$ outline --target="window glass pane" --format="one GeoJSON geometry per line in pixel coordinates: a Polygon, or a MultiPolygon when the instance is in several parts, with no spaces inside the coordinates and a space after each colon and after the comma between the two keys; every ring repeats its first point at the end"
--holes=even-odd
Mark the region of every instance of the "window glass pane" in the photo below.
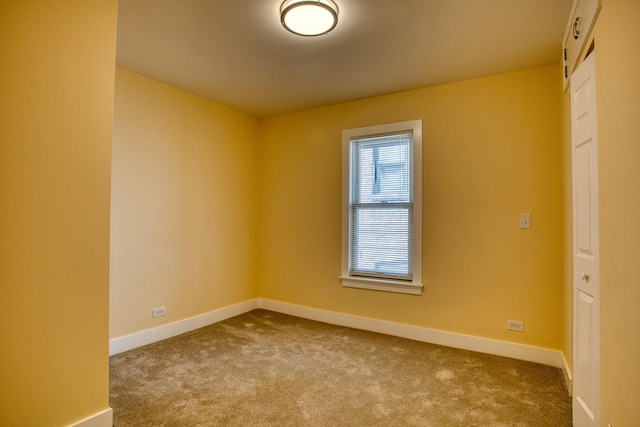
{"type": "Polygon", "coordinates": [[[353,141],[352,184],[351,203],[367,203],[410,202],[412,198],[411,143],[410,134],[377,137],[353,141]]]}

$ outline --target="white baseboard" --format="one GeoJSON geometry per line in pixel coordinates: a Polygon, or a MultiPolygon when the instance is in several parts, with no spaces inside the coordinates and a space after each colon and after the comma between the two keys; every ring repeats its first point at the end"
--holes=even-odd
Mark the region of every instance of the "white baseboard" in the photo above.
{"type": "Polygon", "coordinates": [[[204,314],[118,338],[109,341],[109,354],[113,355],[181,334],[260,308],[317,321],[396,336],[439,345],[491,354],[552,366],[561,369],[567,388],[571,392],[572,382],[571,371],[562,352],[555,350],[460,334],[346,314],[319,309],[262,298],[258,298],[212,311],[204,314]]]}
{"type": "Polygon", "coordinates": [[[135,333],[117,338],[111,339],[109,343],[109,354],[110,356],[185,333],[245,313],[254,309],[258,308],[258,299],[253,299],[196,316],[135,333]]]}
{"type": "Polygon", "coordinates": [[[322,322],[406,338],[424,342],[507,357],[548,365],[565,370],[564,356],[560,351],[502,341],[459,334],[403,324],[334,312],[267,299],[259,298],[258,307],[264,309],[322,322]]]}
{"type": "Polygon", "coordinates": [[[110,407],[98,413],[70,425],[69,427],[113,427],[113,411],[110,407]]]}

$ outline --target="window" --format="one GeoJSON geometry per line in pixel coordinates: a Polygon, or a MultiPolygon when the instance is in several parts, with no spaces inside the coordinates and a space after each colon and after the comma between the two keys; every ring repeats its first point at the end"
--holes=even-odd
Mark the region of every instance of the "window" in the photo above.
{"type": "Polygon", "coordinates": [[[342,270],[341,281],[344,286],[416,294],[420,294],[422,289],[421,276],[421,159],[422,121],[411,121],[347,130],[343,131],[343,225],[342,270]]]}

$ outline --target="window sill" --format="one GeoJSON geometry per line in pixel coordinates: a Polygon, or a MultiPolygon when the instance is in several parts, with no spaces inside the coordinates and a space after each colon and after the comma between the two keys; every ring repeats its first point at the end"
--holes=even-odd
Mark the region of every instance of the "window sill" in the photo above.
{"type": "Polygon", "coordinates": [[[343,287],[347,287],[374,290],[392,292],[417,295],[421,295],[422,291],[422,283],[405,282],[390,280],[367,278],[362,277],[342,276],[340,278],[343,287]]]}

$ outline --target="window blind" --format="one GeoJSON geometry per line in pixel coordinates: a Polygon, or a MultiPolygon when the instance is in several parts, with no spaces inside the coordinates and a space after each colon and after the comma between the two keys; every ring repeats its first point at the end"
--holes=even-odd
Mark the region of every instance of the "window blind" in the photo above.
{"type": "Polygon", "coordinates": [[[406,132],[398,134],[373,136],[351,140],[350,153],[350,252],[349,267],[351,275],[356,276],[412,280],[413,262],[413,172],[412,132],[406,132]]]}

